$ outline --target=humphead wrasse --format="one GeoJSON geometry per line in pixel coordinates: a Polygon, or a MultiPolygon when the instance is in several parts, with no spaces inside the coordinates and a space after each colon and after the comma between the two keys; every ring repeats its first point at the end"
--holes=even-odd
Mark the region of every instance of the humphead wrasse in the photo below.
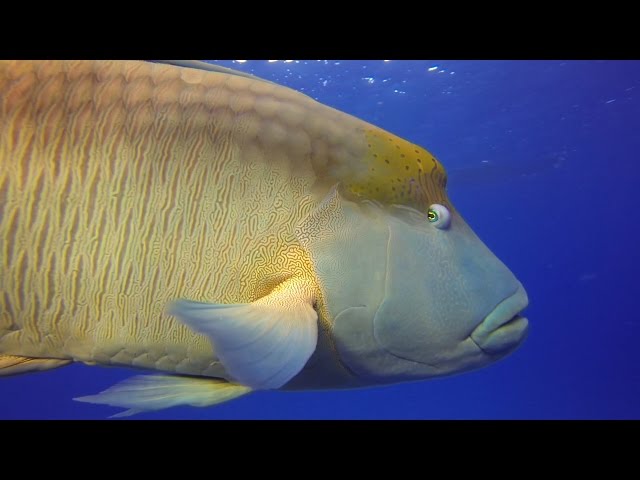
{"type": "Polygon", "coordinates": [[[527,320],[519,314],[529,302],[521,284],[469,228],[446,196],[446,170],[430,152],[364,121],[321,104],[299,92],[257,78],[197,62],[89,61],[0,61],[0,376],[61,367],[72,362],[146,369],[156,374],[135,376],[102,392],[76,400],[128,408],[127,414],[181,405],[210,406],[263,388],[289,390],[355,388],[444,376],[485,366],[513,351],[527,334],[527,320]]]}

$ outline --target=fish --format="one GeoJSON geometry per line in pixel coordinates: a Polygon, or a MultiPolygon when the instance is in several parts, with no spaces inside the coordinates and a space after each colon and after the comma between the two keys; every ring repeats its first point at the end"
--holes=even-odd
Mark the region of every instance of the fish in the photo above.
{"type": "Polygon", "coordinates": [[[101,392],[78,397],[74,400],[126,409],[113,416],[125,416],[183,405],[206,407],[265,390],[335,390],[417,381],[465,372],[490,365],[516,350],[528,334],[527,293],[518,279],[472,231],[446,195],[447,170],[430,151],[381,128],[320,103],[298,91],[239,72],[196,61],[0,61],[0,377],[60,368],[73,363],[131,368],[135,375],[101,392]]]}

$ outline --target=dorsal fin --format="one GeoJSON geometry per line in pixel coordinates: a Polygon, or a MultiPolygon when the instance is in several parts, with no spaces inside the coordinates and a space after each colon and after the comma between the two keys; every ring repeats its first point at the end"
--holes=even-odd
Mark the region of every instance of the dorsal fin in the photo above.
{"type": "Polygon", "coordinates": [[[240,76],[252,79],[253,80],[263,81],[269,83],[274,83],[262,78],[237,70],[201,61],[193,60],[151,60],[151,62],[167,64],[187,68],[198,69],[206,71],[221,73],[240,76]]]}

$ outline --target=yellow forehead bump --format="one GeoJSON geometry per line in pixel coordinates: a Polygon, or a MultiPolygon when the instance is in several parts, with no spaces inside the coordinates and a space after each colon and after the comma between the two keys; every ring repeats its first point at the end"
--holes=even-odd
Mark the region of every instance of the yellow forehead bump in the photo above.
{"type": "Polygon", "coordinates": [[[355,196],[373,199],[386,204],[404,204],[423,210],[430,204],[446,201],[446,172],[441,163],[427,150],[381,129],[370,127],[364,131],[367,144],[367,150],[364,158],[367,168],[367,174],[362,176],[357,181],[347,182],[346,188],[355,196]]]}

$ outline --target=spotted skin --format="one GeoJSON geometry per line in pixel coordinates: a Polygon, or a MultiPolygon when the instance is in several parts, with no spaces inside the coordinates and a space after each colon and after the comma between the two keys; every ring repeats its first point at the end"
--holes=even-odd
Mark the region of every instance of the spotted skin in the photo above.
{"type": "Polygon", "coordinates": [[[368,173],[357,177],[347,184],[349,189],[355,196],[368,199],[374,199],[384,204],[397,204],[408,205],[422,211],[426,210],[431,203],[448,202],[445,191],[446,181],[446,173],[441,163],[428,151],[403,139],[390,134],[380,128],[370,127],[364,130],[367,143],[367,151],[362,160],[369,168],[368,173]]]}

